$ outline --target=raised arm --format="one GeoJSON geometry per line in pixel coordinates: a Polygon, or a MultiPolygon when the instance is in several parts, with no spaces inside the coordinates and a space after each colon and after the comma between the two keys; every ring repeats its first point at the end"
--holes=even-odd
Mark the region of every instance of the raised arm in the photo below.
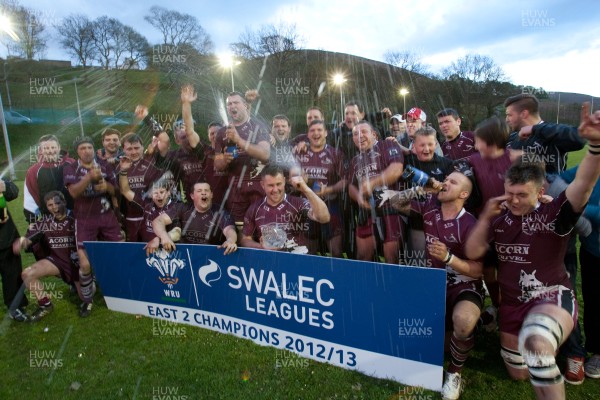
{"type": "Polygon", "coordinates": [[[590,115],[590,106],[587,102],[583,104],[581,115],[581,122],[579,126],[579,134],[581,138],[588,140],[588,150],[582,160],[577,170],[575,178],[571,184],[566,188],[566,196],[574,211],[578,212],[582,212],[587,202],[600,175],[600,110],[590,115]]]}
{"type": "Polygon", "coordinates": [[[304,180],[301,176],[295,176],[290,178],[290,183],[307,198],[311,206],[311,209],[308,215],[310,219],[311,219],[320,223],[325,223],[329,222],[330,218],[330,214],[328,209],[326,203],[309,188],[304,180]]]}
{"type": "Polygon", "coordinates": [[[194,131],[194,125],[191,108],[191,104],[197,99],[197,94],[194,89],[192,85],[184,85],[181,90],[182,116],[185,126],[186,133],[188,141],[191,147],[194,148],[200,143],[200,138],[198,134],[194,131]]]}

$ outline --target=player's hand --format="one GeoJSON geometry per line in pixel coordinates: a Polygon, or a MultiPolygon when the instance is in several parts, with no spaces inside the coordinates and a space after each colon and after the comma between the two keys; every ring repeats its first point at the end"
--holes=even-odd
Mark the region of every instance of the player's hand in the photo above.
{"type": "Polygon", "coordinates": [[[231,163],[234,159],[234,154],[226,151],[226,152],[223,153],[222,156],[224,160],[227,164],[231,163]]]}
{"type": "Polygon", "coordinates": [[[438,240],[435,239],[432,243],[428,244],[427,247],[429,254],[434,258],[438,260],[443,261],[448,257],[448,249],[446,245],[438,240]]]}
{"type": "Polygon", "coordinates": [[[122,172],[126,172],[131,168],[132,164],[132,162],[130,158],[126,156],[122,156],[119,161],[119,165],[121,173],[122,172]]]}
{"type": "Polygon", "coordinates": [[[505,201],[511,197],[507,195],[500,196],[489,199],[484,208],[484,209],[480,215],[480,219],[490,219],[500,214],[506,207],[505,201]]]}
{"type": "Polygon", "coordinates": [[[545,194],[541,196],[539,200],[540,203],[545,204],[552,202],[554,198],[551,196],[547,194],[545,194]]]}
{"type": "Polygon", "coordinates": [[[309,147],[309,145],[307,142],[303,141],[301,141],[294,146],[292,150],[293,154],[297,154],[306,153],[309,147]]]}
{"type": "Polygon", "coordinates": [[[592,144],[596,145],[600,145],[600,110],[590,114],[590,102],[585,102],[582,107],[581,114],[580,124],[578,130],[580,137],[588,140],[592,144]]]}
{"type": "Polygon", "coordinates": [[[236,251],[238,247],[237,244],[237,243],[227,240],[223,243],[223,244],[218,246],[218,248],[225,248],[224,255],[230,254],[236,251]]]}
{"type": "MultiPolygon", "coordinates": [[[[442,190],[443,186],[443,183],[438,181],[434,178],[432,176],[432,181],[431,179],[432,184],[430,188],[436,193],[442,190]]],[[[428,187],[424,188],[427,189],[428,189],[428,187]]]]}
{"type": "Polygon", "coordinates": [[[135,109],[134,114],[135,119],[140,120],[140,121],[147,117],[149,113],[148,109],[146,106],[142,105],[137,105],[135,109]]]}
{"type": "Polygon", "coordinates": [[[228,125],[225,132],[226,136],[226,139],[230,141],[232,143],[237,145],[240,139],[240,137],[236,129],[233,125],[228,125]]]}
{"type": "Polygon", "coordinates": [[[291,176],[289,179],[289,183],[297,190],[304,192],[309,189],[303,177],[299,175],[294,175],[296,176],[291,176]]]}
{"type": "Polygon", "coordinates": [[[93,185],[94,191],[99,193],[103,193],[107,192],[108,188],[107,183],[103,178],[100,182],[93,185]]]}
{"type": "Polygon", "coordinates": [[[525,126],[520,129],[518,134],[519,140],[523,141],[528,139],[531,135],[533,126],[531,125],[527,125],[529,126],[525,126]]]}
{"type": "Polygon", "coordinates": [[[97,183],[104,179],[103,178],[102,172],[99,166],[95,166],[91,168],[88,173],[89,174],[92,181],[92,182],[97,183]]]}
{"type": "Polygon", "coordinates": [[[144,247],[146,251],[146,256],[149,257],[159,248],[160,244],[160,240],[157,236],[155,238],[148,242],[144,247]]]}
{"type": "Polygon", "coordinates": [[[24,238],[22,237],[18,237],[20,238],[15,239],[12,244],[12,250],[14,255],[19,255],[23,247],[22,246],[23,241],[24,243],[24,238]]]}
{"type": "Polygon", "coordinates": [[[181,102],[184,103],[191,103],[197,100],[197,94],[194,89],[195,88],[191,85],[186,85],[181,88],[181,102]]]}

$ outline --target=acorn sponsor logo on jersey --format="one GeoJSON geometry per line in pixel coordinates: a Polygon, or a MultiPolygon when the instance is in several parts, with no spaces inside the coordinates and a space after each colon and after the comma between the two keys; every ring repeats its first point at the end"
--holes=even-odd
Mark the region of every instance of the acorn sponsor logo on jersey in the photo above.
{"type": "Polygon", "coordinates": [[[51,237],[47,239],[50,247],[55,249],[59,248],[63,248],[74,247],[75,245],[75,238],[72,236],[61,236],[59,237],[51,237]]]}
{"type": "Polygon", "coordinates": [[[529,263],[531,262],[526,259],[529,254],[530,244],[505,244],[496,242],[495,247],[498,254],[498,259],[503,262],[529,263]]]}

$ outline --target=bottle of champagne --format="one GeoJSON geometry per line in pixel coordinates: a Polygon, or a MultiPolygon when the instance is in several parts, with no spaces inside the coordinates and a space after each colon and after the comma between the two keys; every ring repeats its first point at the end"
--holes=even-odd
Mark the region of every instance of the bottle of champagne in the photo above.
{"type": "Polygon", "coordinates": [[[426,173],[410,165],[406,165],[402,174],[402,179],[407,182],[411,182],[418,186],[434,189],[438,189],[436,186],[436,181],[426,173]]]}
{"type": "Polygon", "coordinates": [[[3,193],[0,193],[0,220],[3,221],[3,222],[7,220],[8,216],[7,205],[6,200],[3,193]]]}

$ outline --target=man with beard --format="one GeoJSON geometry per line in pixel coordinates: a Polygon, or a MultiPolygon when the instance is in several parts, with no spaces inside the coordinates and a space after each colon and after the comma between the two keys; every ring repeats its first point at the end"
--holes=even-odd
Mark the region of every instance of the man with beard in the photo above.
{"type": "Polygon", "coordinates": [[[464,205],[472,191],[473,187],[471,180],[460,172],[452,172],[445,179],[437,198],[431,197],[422,201],[413,199],[412,191],[384,193],[394,207],[405,211],[409,208],[423,217],[427,248],[428,261],[432,267],[445,269],[447,273],[446,308],[446,332],[451,332],[450,343],[451,357],[442,391],[443,399],[453,400],[459,398],[462,385],[461,372],[470,352],[475,344],[474,331],[482,309],[485,297],[482,278],[482,260],[472,261],[465,256],[464,245],[476,223],[476,218],[465,210],[464,205]]]}
{"type": "Polygon", "coordinates": [[[525,93],[507,98],[504,103],[506,110],[506,122],[512,132],[509,137],[508,147],[517,150],[523,150],[527,161],[536,162],[544,162],[546,166],[546,172],[550,174],[558,174],[563,172],[566,168],[568,152],[582,149],[585,143],[577,134],[577,128],[568,125],[548,123],[543,121],[539,112],[539,101],[534,95],[525,93]]]}
{"type": "Polygon", "coordinates": [[[239,231],[243,225],[245,212],[252,203],[265,195],[260,183],[260,173],[270,158],[270,139],[268,129],[260,122],[250,115],[249,104],[243,95],[237,92],[233,92],[228,95],[226,102],[226,108],[230,121],[228,126],[220,129],[217,134],[214,165],[217,171],[228,171],[230,178],[230,191],[225,203],[239,231]]]}
{"type": "Polygon", "coordinates": [[[64,182],[74,201],[75,230],[80,267],[79,271],[80,295],[84,301],[80,309],[80,316],[86,317],[91,313],[93,296],[97,290],[93,280],[91,266],[83,242],[100,240],[117,242],[125,240],[122,236],[120,226],[114,211],[111,207],[112,203],[111,199],[115,194],[116,179],[112,166],[104,161],[96,162],[92,138],[82,137],[76,140],[73,146],[78,156],[78,160],[64,168],[64,182]]]}
{"type": "Polygon", "coordinates": [[[118,130],[111,128],[106,128],[101,135],[103,148],[97,150],[96,155],[97,158],[105,161],[114,167],[118,164],[120,158],[124,153],[121,147],[121,134],[118,130]]]}

